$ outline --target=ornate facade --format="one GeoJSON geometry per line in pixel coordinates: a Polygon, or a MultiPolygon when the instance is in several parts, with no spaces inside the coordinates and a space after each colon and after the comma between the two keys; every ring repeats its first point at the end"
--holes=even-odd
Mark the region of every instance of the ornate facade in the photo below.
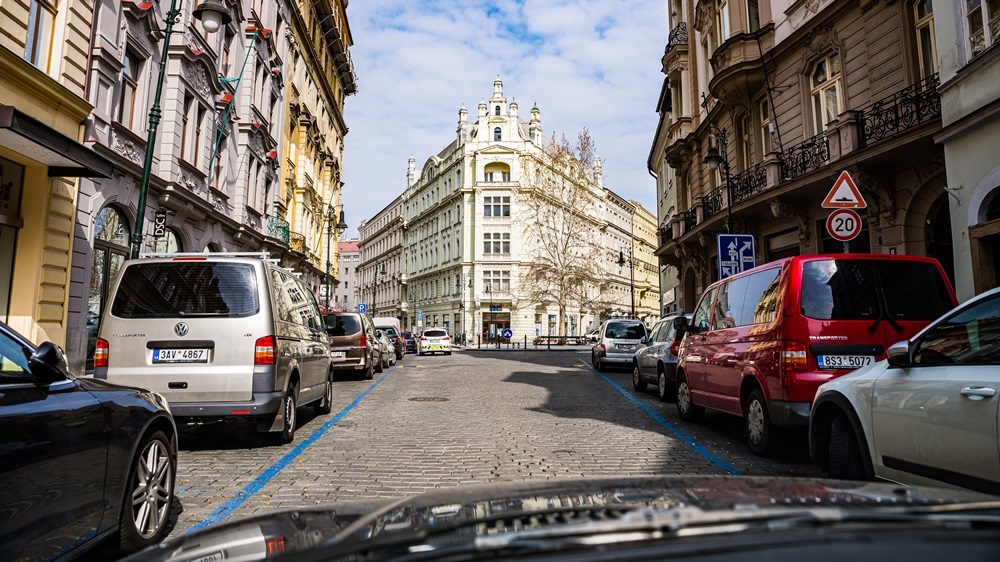
{"type": "Polygon", "coordinates": [[[661,265],[678,267],[681,309],[690,311],[704,287],[719,277],[715,235],[726,230],[730,214],[736,232],[756,235],[758,264],[795,254],[844,251],[845,245],[827,235],[822,200],[842,171],[849,170],[867,202],[860,236],[849,243],[850,251],[926,255],[939,259],[953,280],[951,237],[942,237],[936,227],[948,221],[943,151],[932,139],[942,126],[936,58],[923,56],[935,22],[919,2],[773,2],[702,0],[671,0],[673,30],[661,63],[668,84],[661,104],[665,117],[656,141],[663,149],[654,153],[672,169],[676,186],[676,208],[660,229],[658,254],[661,265]],[[726,163],[714,172],[703,162],[713,133],[726,163]]]}

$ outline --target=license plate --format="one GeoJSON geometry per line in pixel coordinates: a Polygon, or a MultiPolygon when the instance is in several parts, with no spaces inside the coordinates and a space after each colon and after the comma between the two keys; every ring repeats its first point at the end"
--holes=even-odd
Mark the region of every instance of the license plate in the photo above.
{"type": "Polygon", "coordinates": [[[185,362],[196,363],[208,363],[208,349],[153,349],[153,363],[181,363],[185,362]]]}
{"type": "Polygon", "coordinates": [[[874,357],[869,355],[817,355],[818,367],[822,369],[855,369],[874,363],[874,357]]]}
{"type": "Polygon", "coordinates": [[[343,358],[344,354],[344,352],[340,351],[335,351],[331,352],[331,357],[334,358],[343,358]]]}
{"type": "Polygon", "coordinates": [[[631,344],[620,344],[617,346],[619,349],[626,350],[632,350],[635,346],[631,344]]]}

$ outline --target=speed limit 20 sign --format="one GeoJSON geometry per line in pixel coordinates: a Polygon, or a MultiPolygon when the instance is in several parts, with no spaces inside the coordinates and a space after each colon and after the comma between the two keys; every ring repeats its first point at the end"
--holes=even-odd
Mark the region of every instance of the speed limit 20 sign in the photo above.
{"type": "Polygon", "coordinates": [[[861,218],[858,213],[851,209],[839,209],[832,212],[829,216],[826,222],[826,227],[829,234],[838,241],[847,242],[857,237],[861,230],[861,218]]]}

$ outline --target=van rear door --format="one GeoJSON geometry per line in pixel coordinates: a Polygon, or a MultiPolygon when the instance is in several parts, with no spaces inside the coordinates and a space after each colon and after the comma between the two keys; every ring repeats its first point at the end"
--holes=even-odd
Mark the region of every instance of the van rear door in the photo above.
{"type": "Polygon", "coordinates": [[[174,403],[247,401],[252,399],[255,345],[259,339],[273,336],[273,323],[266,307],[261,306],[260,289],[264,282],[258,263],[176,259],[169,261],[151,261],[127,262],[116,287],[112,303],[101,324],[101,338],[108,341],[107,379],[113,382],[155,390],[174,403]]]}

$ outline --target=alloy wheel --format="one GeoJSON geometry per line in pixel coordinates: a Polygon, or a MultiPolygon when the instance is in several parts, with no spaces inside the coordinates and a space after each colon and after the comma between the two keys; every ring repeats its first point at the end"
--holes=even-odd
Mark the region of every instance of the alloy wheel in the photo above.
{"type": "Polygon", "coordinates": [[[763,440],[764,430],[764,416],[762,404],[758,400],[752,399],[747,407],[746,419],[747,431],[747,437],[750,442],[755,445],[761,444],[763,440]]]}
{"type": "Polygon", "coordinates": [[[158,535],[166,523],[170,512],[173,493],[173,466],[165,443],[158,439],[152,439],[145,446],[136,463],[131,498],[132,506],[131,511],[134,527],[142,540],[149,540],[158,535]]]}

